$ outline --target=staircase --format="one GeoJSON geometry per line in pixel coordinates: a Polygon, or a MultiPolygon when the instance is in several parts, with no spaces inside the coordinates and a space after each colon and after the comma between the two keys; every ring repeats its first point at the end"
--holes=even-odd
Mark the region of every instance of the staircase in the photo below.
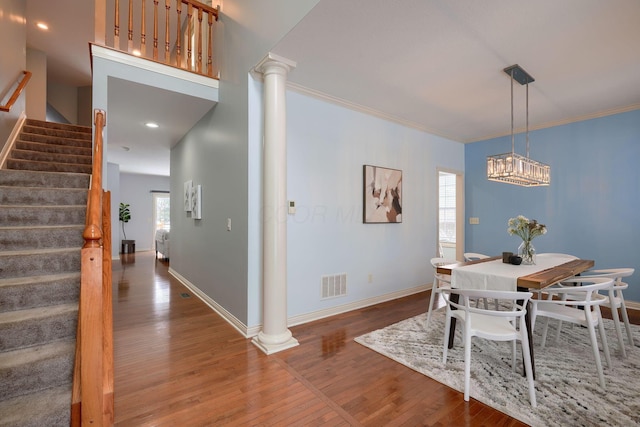
{"type": "Polygon", "coordinates": [[[85,222],[87,194],[91,174],[92,140],[91,128],[38,121],[28,119],[0,174],[0,426],[68,426],[70,419],[71,391],[77,325],[80,278],[80,250],[83,244],[82,234],[85,222]]]}

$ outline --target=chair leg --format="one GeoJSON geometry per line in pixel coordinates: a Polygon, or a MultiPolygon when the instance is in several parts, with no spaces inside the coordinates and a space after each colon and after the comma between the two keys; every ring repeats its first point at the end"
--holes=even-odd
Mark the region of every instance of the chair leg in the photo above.
{"type": "Polygon", "coordinates": [[[558,323],[555,340],[556,343],[558,343],[560,339],[560,335],[562,330],[563,322],[560,320],[558,323]]]}
{"type": "Polygon", "coordinates": [[[528,385],[530,401],[532,407],[537,407],[537,403],[535,393],[535,389],[531,359],[530,352],[529,344],[526,331],[521,335],[521,341],[526,374],[528,385]]]}
{"type": "Polygon", "coordinates": [[[446,364],[447,360],[448,352],[448,343],[450,331],[450,325],[451,321],[450,314],[450,309],[448,305],[446,309],[445,323],[445,327],[443,343],[443,364],[446,364]]]}
{"type": "MultiPolygon", "coordinates": [[[[464,401],[469,401],[470,389],[470,369],[471,347],[471,338],[465,329],[464,333],[465,337],[464,349],[465,355],[465,360],[464,397],[464,401]]],[[[467,325],[465,325],[466,330],[467,325]]]]}
{"type": "Polygon", "coordinates": [[[626,358],[626,352],[622,334],[618,310],[615,304],[611,303],[610,308],[615,328],[616,334],[621,352],[622,357],[626,358]]]}
{"type": "Polygon", "coordinates": [[[592,321],[588,320],[588,326],[592,347],[593,352],[599,379],[599,383],[602,388],[606,389],[604,377],[603,373],[603,369],[600,357],[597,339],[596,337],[594,325],[592,321]]]}
{"type": "Polygon", "coordinates": [[[604,353],[607,366],[610,370],[612,367],[611,358],[606,335],[603,322],[600,313],[598,313],[598,326],[599,330],[604,353]]]}
{"type": "Polygon", "coordinates": [[[550,318],[546,317],[544,319],[544,326],[541,343],[541,347],[543,347],[544,348],[546,344],[547,333],[548,331],[549,319],[550,318]]]}
{"type": "Polygon", "coordinates": [[[630,326],[630,324],[626,307],[624,299],[621,297],[620,306],[622,315],[626,330],[629,342],[632,348],[634,347],[634,343],[630,326]]]}
{"type": "Polygon", "coordinates": [[[435,299],[435,295],[437,292],[437,284],[434,280],[434,283],[432,287],[431,292],[428,309],[427,313],[427,317],[425,327],[428,329],[430,322],[432,312],[433,308],[433,304],[435,299]]]}

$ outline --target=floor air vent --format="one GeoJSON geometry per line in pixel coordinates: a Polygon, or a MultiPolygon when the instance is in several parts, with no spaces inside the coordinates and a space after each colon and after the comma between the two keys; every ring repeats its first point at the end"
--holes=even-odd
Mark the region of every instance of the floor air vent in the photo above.
{"type": "Polygon", "coordinates": [[[347,291],[347,277],[346,273],[341,274],[322,276],[321,281],[321,298],[331,298],[346,295],[347,291]]]}

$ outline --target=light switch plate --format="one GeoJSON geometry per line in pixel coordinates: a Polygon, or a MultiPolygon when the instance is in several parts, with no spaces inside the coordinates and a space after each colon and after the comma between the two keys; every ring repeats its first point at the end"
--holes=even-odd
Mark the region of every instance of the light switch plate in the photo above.
{"type": "Polygon", "coordinates": [[[475,225],[479,224],[479,218],[477,217],[470,217],[469,220],[469,224],[475,225]]]}

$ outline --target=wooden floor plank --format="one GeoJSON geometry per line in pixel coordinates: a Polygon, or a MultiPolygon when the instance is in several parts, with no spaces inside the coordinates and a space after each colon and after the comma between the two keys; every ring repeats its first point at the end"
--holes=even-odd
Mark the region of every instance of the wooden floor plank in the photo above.
{"type": "Polygon", "coordinates": [[[269,356],[265,355],[168,273],[167,262],[155,259],[153,251],[122,255],[123,263],[115,262],[113,275],[115,384],[115,425],[120,426],[205,426],[213,425],[308,426],[343,426],[492,425],[519,426],[523,424],[477,401],[464,402],[462,394],[354,342],[355,337],[424,312],[428,302],[427,292],[290,328],[300,346],[269,356]]]}

